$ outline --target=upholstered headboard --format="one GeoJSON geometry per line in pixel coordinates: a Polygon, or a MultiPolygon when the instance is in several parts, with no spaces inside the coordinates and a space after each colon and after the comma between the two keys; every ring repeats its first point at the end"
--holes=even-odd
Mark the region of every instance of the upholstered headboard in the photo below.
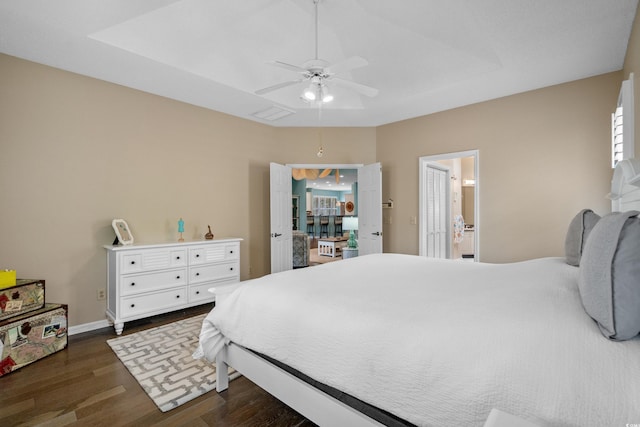
{"type": "Polygon", "coordinates": [[[614,171],[611,188],[611,191],[608,196],[612,202],[612,211],[618,211],[622,212],[632,210],[640,210],[640,159],[629,159],[618,162],[614,171]]]}

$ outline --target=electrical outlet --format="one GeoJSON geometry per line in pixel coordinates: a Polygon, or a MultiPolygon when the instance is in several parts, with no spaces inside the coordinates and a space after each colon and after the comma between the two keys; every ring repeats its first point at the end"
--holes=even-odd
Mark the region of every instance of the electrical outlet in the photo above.
{"type": "Polygon", "coordinates": [[[105,300],[106,298],[106,291],[103,289],[98,289],[97,292],[97,300],[105,300]]]}

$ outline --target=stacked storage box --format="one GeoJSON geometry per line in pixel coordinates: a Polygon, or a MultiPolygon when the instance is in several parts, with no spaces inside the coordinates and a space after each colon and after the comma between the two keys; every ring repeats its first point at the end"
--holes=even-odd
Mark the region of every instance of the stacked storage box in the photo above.
{"type": "Polygon", "coordinates": [[[16,279],[15,284],[9,283],[0,284],[0,377],[67,347],[67,306],[62,304],[45,304],[45,280],[16,279]]]}

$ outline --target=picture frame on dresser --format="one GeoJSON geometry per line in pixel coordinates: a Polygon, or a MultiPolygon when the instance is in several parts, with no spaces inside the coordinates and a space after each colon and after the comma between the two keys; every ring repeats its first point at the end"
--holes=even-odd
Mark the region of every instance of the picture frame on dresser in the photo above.
{"type": "Polygon", "coordinates": [[[118,243],[124,245],[129,245],[133,244],[134,240],[129,227],[127,223],[124,219],[114,219],[112,222],[112,226],[117,237],[115,241],[114,240],[114,245],[118,243]]]}

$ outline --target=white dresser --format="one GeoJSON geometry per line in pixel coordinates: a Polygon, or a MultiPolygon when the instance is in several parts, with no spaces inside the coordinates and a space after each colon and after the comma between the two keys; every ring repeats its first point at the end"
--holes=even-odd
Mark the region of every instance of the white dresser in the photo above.
{"type": "Polygon", "coordinates": [[[218,287],[240,282],[240,238],[222,239],[148,245],[113,246],[109,245],[104,246],[107,251],[107,316],[113,322],[116,333],[120,335],[126,322],[214,301],[215,296],[206,290],[212,287],[218,287]]]}

